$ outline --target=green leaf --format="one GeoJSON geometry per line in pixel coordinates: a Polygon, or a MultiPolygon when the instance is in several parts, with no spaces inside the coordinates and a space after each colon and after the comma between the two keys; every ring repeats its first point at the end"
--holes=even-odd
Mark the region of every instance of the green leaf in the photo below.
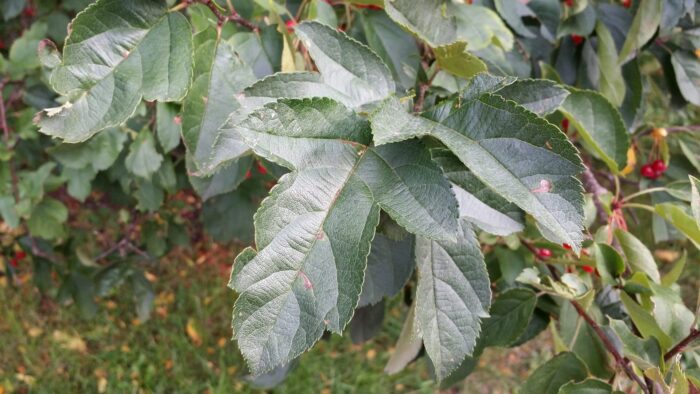
{"type": "Polygon", "coordinates": [[[376,304],[371,304],[357,308],[354,313],[349,325],[351,341],[355,344],[361,344],[371,339],[381,330],[384,319],[385,305],[384,300],[382,299],[376,304]]]}
{"type": "Polygon", "coordinates": [[[498,96],[486,93],[472,97],[464,97],[457,103],[447,102],[431,112],[435,119],[414,116],[406,112],[400,102],[393,98],[383,102],[371,116],[374,140],[377,145],[424,136],[435,137],[448,147],[478,179],[502,197],[518,206],[537,220],[544,235],[553,242],[569,244],[578,251],[582,240],[583,212],[583,200],[581,183],[574,177],[582,170],[580,159],[574,148],[557,128],[523,108],[498,96]]]}
{"type": "Polygon", "coordinates": [[[622,349],[624,356],[628,358],[641,368],[645,370],[661,364],[663,355],[658,340],[652,336],[647,339],[643,339],[633,334],[626,324],[620,320],[610,319],[610,326],[622,343],[622,349]]]}
{"type": "Polygon", "coordinates": [[[531,111],[539,115],[546,115],[551,113],[558,109],[565,99],[569,96],[569,92],[563,87],[553,81],[541,79],[520,79],[496,91],[495,93],[516,102],[531,111]]]}
{"type": "Polygon", "coordinates": [[[48,197],[42,200],[32,211],[31,215],[27,221],[27,226],[30,233],[34,236],[52,240],[60,238],[66,235],[64,223],[68,218],[68,211],[64,204],[54,198],[48,197]]]}
{"type": "Polygon", "coordinates": [[[532,291],[526,288],[513,288],[498,295],[491,306],[489,312],[490,316],[482,322],[482,335],[478,342],[479,346],[486,347],[500,346],[503,347],[508,346],[516,342],[525,331],[532,316],[537,302],[536,294],[532,291]]]}
{"type": "Polygon", "coordinates": [[[622,69],[617,61],[618,56],[616,47],[610,32],[602,22],[598,22],[596,26],[596,34],[598,38],[597,45],[597,53],[599,65],[599,89],[602,95],[607,98],[614,107],[620,107],[624,100],[626,91],[625,80],[622,74],[622,69]]]}
{"type": "Polygon", "coordinates": [[[223,166],[213,175],[205,177],[192,175],[191,163],[191,159],[188,155],[187,160],[187,164],[190,182],[197,193],[205,201],[215,196],[233,191],[246,179],[247,174],[253,163],[253,156],[246,156],[234,161],[228,163],[223,166]]]}
{"type": "Polygon", "coordinates": [[[678,86],[684,98],[691,103],[695,105],[700,105],[700,65],[695,54],[677,50],[671,56],[671,61],[678,86]]]}
{"type": "Polygon", "coordinates": [[[630,143],[630,139],[619,112],[602,96],[597,92],[581,90],[573,90],[562,105],[561,110],[577,130],[586,143],[608,166],[613,172],[617,173],[627,165],[627,153],[630,143]]]}
{"type": "Polygon", "coordinates": [[[395,221],[409,230],[433,238],[451,238],[457,227],[457,208],[447,180],[442,177],[439,169],[430,159],[429,153],[417,142],[375,148],[371,146],[369,123],[340,104],[329,99],[281,100],[253,113],[239,128],[239,134],[257,155],[293,170],[281,178],[255,216],[257,254],[234,278],[234,287],[241,293],[234,307],[234,335],[253,373],[261,374],[296,357],[315,343],[326,329],[340,333],[349,320],[358,302],[371,243],[378,222],[380,208],[387,212],[395,221]]]}
{"type": "Polygon", "coordinates": [[[415,324],[415,303],[411,305],[407,314],[400,334],[390,358],[385,367],[384,372],[390,375],[396,374],[401,371],[414,359],[418,356],[422,348],[423,343],[419,333],[415,324]]]}
{"type": "Polygon", "coordinates": [[[440,68],[456,76],[466,79],[468,79],[479,73],[487,70],[487,66],[477,57],[466,50],[467,44],[461,40],[452,44],[436,47],[434,51],[438,64],[440,68]]]}
{"type": "Polygon", "coordinates": [[[406,90],[412,88],[415,84],[417,76],[417,70],[420,64],[420,54],[414,38],[403,30],[383,12],[369,12],[361,14],[361,18],[364,34],[368,44],[382,59],[391,71],[394,79],[400,87],[406,90]]]}
{"type": "Polygon", "coordinates": [[[670,203],[657,204],[655,207],[656,213],[662,217],[676,228],[689,239],[700,249],[700,226],[687,209],[686,206],[682,206],[676,203],[670,203]]]}
{"type": "Polygon", "coordinates": [[[211,154],[211,148],[214,144],[219,129],[227,119],[230,113],[237,109],[238,102],[233,98],[256,80],[251,69],[238,57],[229,43],[221,39],[212,28],[198,34],[196,38],[197,44],[195,51],[194,80],[183,102],[182,129],[183,139],[194,164],[195,169],[199,169],[201,163],[205,163],[209,161],[211,154]]]}
{"type": "Polygon", "coordinates": [[[650,312],[647,311],[634,300],[624,291],[620,291],[620,298],[629,316],[641,334],[643,338],[653,338],[657,339],[663,350],[670,349],[673,345],[673,341],[661,328],[650,312]]]}
{"type": "Polygon", "coordinates": [[[164,101],[177,101],[182,99],[189,85],[192,74],[192,49],[191,28],[185,16],[176,12],[168,12],[166,2],[155,0],[99,0],[78,14],[71,24],[71,32],[65,43],[62,63],[53,73],[51,80],[53,88],[58,92],[68,96],[69,101],[60,107],[44,109],[37,118],[42,133],[60,138],[66,142],[81,142],[103,129],[121,124],[131,116],[142,99],[164,101]]]}
{"type": "Polygon", "coordinates": [[[661,277],[661,284],[664,286],[670,287],[678,281],[685,268],[687,260],[687,251],[684,250],[682,256],[674,263],[672,268],[661,277]]]}
{"type": "Polygon", "coordinates": [[[415,266],[414,251],[414,237],[406,236],[403,240],[395,241],[381,234],[376,234],[373,240],[367,263],[365,278],[359,300],[358,307],[375,304],[384,298],[396,295],[405,285],[412,273],[415,266]]]}
{"type": "Polygon", "coordinates": [[[178,108],[175,104],[158,102],[156,106],[156,134],[161,147],[166,154],[176,148],[180,142],[180,136],[182,132],[182,120],[178,113],[179,112],[178,108]]]}
{"type": "Polygon", "coordinates": [[[124,163],[127,170],[133,174],[142,178],[149,179],[160,167],[164,157],[156,150],[155,140],[152,133],[147,129],[143,129],[132,142],[129,148],[129,152],[125,159],[124,163]]]}
{"type": "Polygon", "coordinates": [[[23,73],[40,66],[39,57],[37,51],[40,41],[45,37],[47,30],[47,26],[45,22],[37,22],[32,24],[30,28],[24,31],[21,37],[15,40],[11,45],[8,58],[12,67],[18,67],[23,73]]]}
{"type": "Polygon", "coordinates": [[[570,382],[579,382],[585,380],[588,374],[586,366],[574,353],[568,352],[563,352],[554,357],[538,368],[530,375],[521,388],[520,394],[554,394],[558,393],[561,387],[570,382]]]}
{"type": "Polygon", "coordinates": [[[479,244],[470,225],[462,221],[462,232],[456,241],[436,241],[418,237],[416,241],[416,258],[419,275],[416,297],[416,322],[422,335],[426,351],[435,367],[435,373],[438,380],[442,380],[457,368],[465,357],[471,354],[474,349],[481,325],[480,320],[488,316],[487,312],[490,302],[490,283],[479,244]]]}
{"type": "Polygon", "coordinates": [[[396,22],[405,29],[427,43],[433,48],[444,45],[451,44],[457,41],[465,41],[472,51],[482,49],[494,44],[506,50],[510,50],[513,46],[513,38],[512,34],[495,12],[485,7],[476,5],[467,5],[462,3],[444,2],[440,0],[429,0],[418,2],[410,0],[385,0],[384,5],[386,13],[396,22]]]}
{"type": "Polygon", "coordinates": [[[558,394],[611,394],[613,389],[609,384],[600,380],[594,379],[587,379],[580,382],[571,382],[566,384],[559,389],[558,394]]]}
{"type": "Polygon", "coordinates": [[[84,142],[73,144],[63,143],[47,149],[48,153],[64,166],[75,169],[80,169],[90,166],[96,171],[106,170],[112,166],[119,156],[127,139],[127,134],[122,130],[118,128],[110,128],[99,134],[84,142]]]}
{"type": "Polygon", "coordinates": [[[7,21],[15,17],[20,14],[22,10],[25,6],[26,0],[4,0],[0,6],[0,10],[2,13],[4,21],[7,21]]]}
{"type": "Polygon", "coordinates": [[[691,175],[689,175],[691,186],[691,206],[696,223],[699,228],[700,226],[700,179],[697,178],[691,175]]]}
{"type": "MultiPolygon", "coordinates": [[[[536,17],[535,13],[524,3],[522,3],[516,0],[497,0],[494,1],[497,11],[513,30],[523,37],[530,38],[535,38],[536,36],[523,22],[522,17],[536,17]]],[[[580,0],[578,3],[582,3],[580,0]]]]}
{"type": "Polygon", "coordinates": [[[613,248],[610,245],[601,243],[595,243],[593,247],[593,252],[595,259],[597,269],[604,283],[612,285],[616,283],[615,278],[618,278],[625,271],[625,265],[623,260],[619,253],[613,248]]]}
{"type": "Polygon", "coordinates": [[[660,280],[660,275],[655,261],[650,251],[642,242],[629,232],[617,228],[614,233],[616,238],[620,245],[628,263],[631,267],[633,272],[644,272],[649,278],[658,283],[660,280]]]}
{"type": "Polygon", "coordinates": [[[8,195],[0,196],[0,216],[5,223],[11,228],[16,228],[20,222],[20,218],[17,212],[15,204],[15,200],[13,196],[8,195]]]}
{"type": "Polygon", "coordinates": [[[641,0],[631,26],[627,33],[627,37],[620,52],[618,63],[625,63],[633,57],[637,51],[653,37],[661,21],[663,0],[641,0]]]}
{"type": "Polygon", "coordinates": [[[62,174],[68,181],[67,190],[69,195],[82,202],[88,197],[91,191],[92,182],[96,175],[96,171],[91,167],[87,167],[80,169],[75,169],[68,167],[64,167],[62,174]]]}
{"type": "Polygon", "coordinates": [[[396,88],[391,73],[380,57],[373,52],[367,47],[344,34],[318,22],[304,22],[296,27],[296,33],[304,44],[312,57],[316,66],[327,82],[340,92],[349,97],[354,107],[382,100],[394,92],[396,88]]]}

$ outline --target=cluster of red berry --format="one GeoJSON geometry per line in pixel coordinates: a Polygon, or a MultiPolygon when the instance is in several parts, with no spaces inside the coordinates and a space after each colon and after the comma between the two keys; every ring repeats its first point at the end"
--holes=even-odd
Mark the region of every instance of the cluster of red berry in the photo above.
{"type": "Polygon", "coordinates": [[[647,163],[642,166],[640,170],[641,175],[646,178],[654,180],[657,179],[663,175],[667,169],[666,163],[662,159],[658,159],[650,163],[647,163]]]}
{"type": "Polygon", "coordinates": [[[17,268],[19,264],[19,262],[25,258],[26,258],[26,254],[25,252],[20,250],[16,252],[13,258],[11,258],[9,262],[11,266],[17,268]]]}

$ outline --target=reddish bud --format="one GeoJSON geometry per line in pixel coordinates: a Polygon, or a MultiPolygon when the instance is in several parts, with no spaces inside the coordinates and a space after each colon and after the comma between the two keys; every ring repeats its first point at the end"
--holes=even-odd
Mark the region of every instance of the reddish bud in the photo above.
{"type": "Polygon", "coordinates": [[[285,22],[285,23],[287,30],[288,33],[292,33],[294,29],[294,28],[297,24],[297,22],[293,19],[291,19],[285,22]]]}
{"type": "Polygon", "coordinates": [[[569,121],[567,118],[563,118],[561,122],[561,127],[564,132],[568,132],[569,125],[569,121]]]}
{"type": "Polygon", "coordinates": [[[574,34],[572,34],[571,37],[572,40],[575,45],[580,45],[584,42],[585,38],[582,36],[574,34]]]}
{"type": "Polygon", "coordinates": [[[582,270],[588,273],[592,273],[595,272],[595,268],[591,266],[587,265],[583,265],[582,268],[582,270]]]}
{"type": "Polygon", "coordinates": [[[651,164],[646,164],[642,166],[640,170],[640,174],[644,177],[650,179],[655,179],[656,177],[656,173],[653,168],[651,164]]]}
{"type": "Polygon", "coordinates": [[[249,170],[247,170],[245,177],[245,179],[250,179],[252,176],[251,171],[249,170]]]}
{"type": "Polygon", "coordinates": [[[667,167],[664,161],[660,159],[656,159],[651,165],[653,169],[659,176],[664,173],[667,169],[667,167]]]}
{"type": "Polygon", "coordinates": [[[541,248],[537,250],[537,256],[541,259],[547,259],[551,257],[552,255],[552,251],[549,249],[543,248],[541,248]]]}
{"type": "Polygon", "coordinates": [[[563,242],[562,247],[567,250],[572,250],[571,244],[570,246],[568,243],[564,243],[563,242]]]}
{"type": "Polygon", "coordinates": [[[257,169],[260,174],[265,175],[266,175],[268,171],[267,170],[261,163],[257,163],[257,169]]]}

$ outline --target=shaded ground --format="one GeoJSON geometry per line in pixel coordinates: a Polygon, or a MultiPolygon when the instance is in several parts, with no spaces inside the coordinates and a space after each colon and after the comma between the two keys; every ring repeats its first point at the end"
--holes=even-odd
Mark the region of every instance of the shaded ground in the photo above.
{"type": "MultiPolygon", "coordinates": [[[[101,309],[95,319],[81,320],[75,307],[61,307],[42,301],[27,275],[22,278],[24,283],[16,289],[0,282],[0,394],[15,392],[178,392],[193,393],[256,392],[245,382],[245,367],[234,343],[230,341],[230,314],[235,295],[226,287],[229,267],[204,261],[196,262],[177,254],[149,269],[157,294],[154,316],[144,324],[136,320],[130,294],[116,294],[100,301],[101,309]]],[[[273,391],[280,393],[372,393],[405,392],[429,393],[439,391],[431,379],[425,362],[421,360],[394,377],[382,373],[398,333],[406,310],[397,299],[390,307],[382,333],[375,340],[363,345],[353,345],[348,336],[334,336],[321,342],[302,358],[301,363],[283,384],[273,391]]],[[[513,392],[531,370],[552,354],[545,333],[542,338],[517,349],[489,349],[483,357],[478,370],[458,388],[447,392],[490,393],[513,392]]],[[[233,259],[217,258],[224,262],[233,259]]]]}

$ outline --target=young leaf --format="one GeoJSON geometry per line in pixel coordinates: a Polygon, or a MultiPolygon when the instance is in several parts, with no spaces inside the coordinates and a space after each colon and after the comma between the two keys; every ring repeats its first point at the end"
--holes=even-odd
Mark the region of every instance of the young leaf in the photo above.
{"type": "Polygon", "coordinates": [[[586,366],[574,353],[568,352],[563,352],[554,357],[538,368],[530,375],[520,390],[520,394],[557,394],[562,386],[572,381],[576,383],[586,379],[588,372],[586,366]]]}
{"type": "Polygon", "coordinates": [[[660,275],[655,261],[650,251],[642,242],[629,232],[619,229],[615,230],[615,236],[620,245],[628,263],[631,267],[633,272],[644,272],[649,278],[658,283],[660,280],[660,275]]]}
{"type": "Polygon", "coordinates": [[[613,172],[617,173],[625,167],[627,162],[627,153],[630,143],[630,139],[619,112],[602,96],[598,92],[579,90],[573,90],[561,106],[561,110],[576,128],[585,141],[593,150],[608,166],[613,172]]]}
{"type": "Polygon", "coordinates": [[[146,179],[150,179],[151,175],[158,171],[163,161],[163,156],[156,150],[155,141],[152,133],[147,129],[143,129],[137,136],[131,144],[129,148],[129,153],[126,157],[124,163],[127,170],[133,174],[146,179]]]}
{"type": "Polygon", "coordinates": [[[700,248],[700,227],[697,222],[687,210],[687,205],[683,206],[671,202],[667,203],[657,204],[655,207],[656,213],[662,217],[676,228],[699,248],[700,248]]]}
{"type": "Polygon", "coordinates": [[[438,380],[444,379],[460,365],[463,359],[473,351],[480,331],[481,319],[487,317],[491,297],[489,280],[479,245],[473,230],[467,222],[461,222],[462,230],[456,241],[436,241],[418,237],[416,241],[416,258],[419,276],[416,298],[416,321],[422,336],[426,350],[435,368],[435,373],[438,380]]]}
{"type": "Polygon", "coordinates": [[[518,206],[537,220],[544,235],[553,242],[570,244],[575,250],[579,250],[582,239],[583,215],[583,199],[581,183],[574,177],[583,169],[576,151],[557,128],[523,108],[498,96],[487,93],[478,95],[471,93],[468,88],[464,96],[473,95],[453,103],[447,102],[430,113],[438,119],[419,118],[406,112],[396,98],[387,99],[371,116],[374,140],[377,145],[424,136],[434,136],[449,148],[469,169],[478,179],[504,198],[518,206]]]}
{"type": "Polygon", "coordinates": [[[466,50],[467,43],[461,41],[451,44],[437,47],[433,50],[440,68],[464,79],[468,79],[479,73],[487,70],[487,66],[477,57],[466,50]]]}
{"type": "Polygon", "coordinates": [[[433,238],[452,238],[456,228],[456,201],[438,167],[431,162],[428,152],[419,143],[399,144],[378,148],[370,147],[370,131],[368,123],[340,104],[329,99],[282,100],[253,113],[240,127],[239,134],[255,153],[292,170],[281,178],[255,216],[257,255],[233,278],[234,286],[241,294],[234,307],[234,335],[253,373],[259,374],[296,357],[318,340],[325,328],[340,333],[350,319],[359,299],[368,254],[381,208],[408,230],[433,238]]]}
{"type": "Polygon", "coordinates": [[[622,75],[622,70],[617,61],[618,56],[616,47],[610,32],[602,22],[598,22],[596,26],[596,34],[598,38],[597,57],[598,57],[600,74],[599,77],[599,89],[602,95],[608,99],[614,107],[620,107],[624,101],[626,90],[625,81],[622,75]]]}
{"type": "Polygon", "coordinates": [[[190,83],[192,72],[192,41],[190,24],[182,14],[168,11],[166,2],[159,0],[99,0],[80,13],[71,23],[71,32],[65,43],[62,64],[53,71],[51,83],[56,92],[69,96],[70,100],[61,107],[44,109],[37,117],[41,132],[72,143],[83,141],[103,129],[121,124],[131,116],[141,100],[177,101],[183,98],[190,83]]]}
{"type": "Polygon", "coordinates": [[[182,121],[178,113],[178,109],[176,104],[159,102],[156,106],[156,128],[158,140],[162,149],[166,153],[170,152],[178,146],[180,142],[180,138],[182,131],[182,121]]]}

